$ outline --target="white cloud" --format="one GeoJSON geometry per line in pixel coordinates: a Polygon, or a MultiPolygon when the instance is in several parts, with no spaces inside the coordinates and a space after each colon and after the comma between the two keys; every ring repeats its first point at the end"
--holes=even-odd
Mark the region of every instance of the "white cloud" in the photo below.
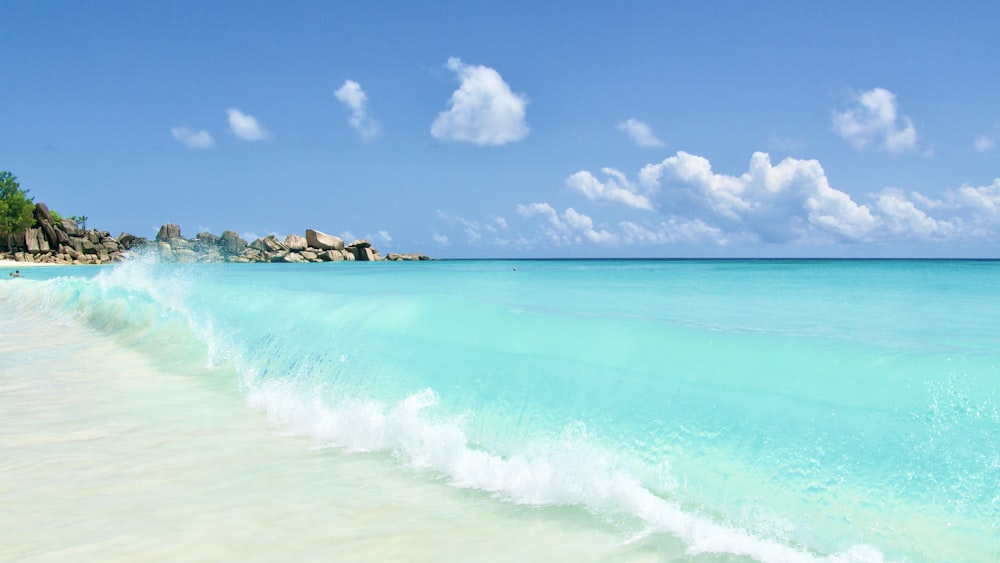
{"type": "Polygon", "coordinates": [[[869,208],[853,201],[849,195],[831,187],[824,171],[818,161],[786,158],[777,165],[772,165],[768,153],[754,152],[747,172],[737,177],[713,172],[708,159],[681,151],[659,163],[647,165],[640,172],[640,182],[650,189],[655,189],[662,200],[661,210],[670,215],[704,220],[706,224],[723,228],[727,233],[749,235],[763,242],[783,242],[828,236],[844,240],[860,240],[877,225],[869,208]]]}
{"type": "Polygon", "coordinates": [[[523,217],[530,217],[539,215],[547,219],[549,223],[561,230],[565,230],[566,228],[559,219],[558,214],[552,206],[547,203],[535,202],[528,205],[518,204],[516,208],[519,215],[523,217]]]}
{"type": "Polygon", "coordinates": [[[528,102],[524,95],[514,94],[496,70],[485,66],[466,65],[460,59],[453,57],[448,60],[446,67],[456,73],[460,80],[460,86],[451,96],[448,109],[440,113],[431,125],[431,133],[434,138],[443,141],[470,142],[480,146],[504,144],[522,139],[530,132],[525,120],[525,108],[528,102]]]}
{"type": "Polygon", "coordinates": [[[917,192],[906,194],[896,188],[886,188],[876,195],[877,206],[885,233],[899,240],[934,240],[938,241],[981,240],[1000,240],[1000,178],[996,178],[992,184],[984,186],[974,186],[964,185],[955,189],[947,189],[936,199],[917,192]]]}
{"type": "Polygon", "coordinates": [[[677,217],[673,217],[668,220],[660,222],[651,228],[629,221],[619,223],[621,234],[620,238],[625,245],[655,245],[684,243],[689,244],[711,244],[723,246],[729,242],[727,236],[721,229],[712,226],[699,219],[690,220],[677,217]]]}
{"type": "Polygon", "coordinates": [[[557,245],[566,245],[579,244],[585,241],[591,243],[604,244],[613,243],[617,240],[617,236],[605,230],[595,230],[592,219],[588,216],[577,211],[571,207],[560,215],[552,206],[547,203],[534,202],[528,205],[518,204],[517,211],[522,217],[529,218],[540,215],[548,224],[540,230],[544,239],[557,245]]]}
{"type": "Polygon", "coordinates": [[[211,134],[205,130],[195,131],[183,126],[176,126],[171,129],[171,133],[174,139],[180,142],[190,149],[206,149],[215,146],[215,141],[211,134]]]}
{"type": "Polygon", "coordinates": [[[973,143],[974,147],[977,152],[983,153],[991,151],[994,147],[995,143],[994,139],[986,135],[980,135],[975,138],[973,143]]]}
{"type": "Polygon", "coordinates": [[[636,209],[653,210],[653,205],[645,195],[637,193],[637,187],[627,180],[626,176],[620,171],[606,167],[601,170],[608,176],[607,181],[603,183],[587,171],[579,171],[568,177],[565,182],[567,186],[583,195],[589,200],[605,200],[617,202],[636,209]]]}
{"type": "Polygon", "coordinates": [[[859,94],[855,98],[856,106],[843,112],[835,112],[832,119],[833,128],[835,132],[850,143],[857,151],[873,147],[895,154],[917,150],[917,133],[912,121],[908,116],[899,116],[895,94],[883,88],[876,88],[859,94]]]}
{"type": "Polygon", "coordinates": [[[1000,178],[997,178],[992,185],[979,187],[965,186],[947,194],[962,207],[968,209],[973,216],[985,222],[994,223],[993,228],[1000,227],[997,223],[1000,222],[1000,178]]]}
{"type": "Polygon", "coordinates": [[[238,138],[249,141],[258,141],[268,139],[271,135],[258,121],[255,117],[241,112],[240,110],[230,107],[227,111],[229,124],[232,132],[238,138]]]}
{"type": "Polygon", "coordinates": [[[656,135],[648,124],[634,118],[630,118],[625,121],[618,124],[617,128],[627,133],[634,143],[640,147],[662,147],[666,144],[660,139],[656,135]]]}
{"type": "Polygon", "coordinates": [[[449,238],[446,236],[435,232],[432,235],[432,240],[437,244],[441,246],[450,246],[449,238]]]}
{"type": "Polygon", "coordinates": [[[880,214],[883,225],[894,237],[908,239],[912,238],[925,240],[930,238],[944,230],[951,231],[951,225],[944,222],[940,223],[918,208],[915,203],[907,198],[902,191],[895,188],[886,188],[877,196],[875,205],[880,214]]]}
{"type": "MultiPolygon", "coordinates": [[[[681,151],[659,163],[645,165],[638,174],[638,187],[630,184],[632,190],[643,190],[652,211],[642,219],[614,217],[593,218],[585,208],[567,207],[562,213],[546,201],[516,205],[519,220],[508,227],[507,221],[496,217],[477,222],[438,212],[439,217],[463,228],[470,242],[501,247],[537,248],[611,244],[623,246],[685,245],[690,248],[717,246],[750,248],[763,243],[811,246],[833,243],[939,243],[1000,241],[1000,178],[982,186],[966,185],[928,195],[889,187],[865,197],[864,203],[833,187],[818,161],[787,158],[774,165],[767,153],[757,152],[751,157],[747,171],[735,176],[715,172],[706,158],[681,151]],[[510,227],[501,237],[495,234],[510,227]]],[[[588,200],[607,199],[605,183],[598,191],[586,182],[577,191],[588,200]]],[[[624,174],[614,170],[604,170],[616,183],[625,183],[624,174]]],[[[585,173],[576,173],[577,180],[590,182],[585,173]]],[[[621,208],[601,207],[606,213],[621,208]]]]}
{"type": "Polygon", "coordinates": [[[377,139],[381,132],[381,124],[367,113],[367,95],[358,83],[348,79],[335,93],[335,97],[346,106],[351,112],[347,122],[356,130],[363,141],[371,141],[377,139]]]}

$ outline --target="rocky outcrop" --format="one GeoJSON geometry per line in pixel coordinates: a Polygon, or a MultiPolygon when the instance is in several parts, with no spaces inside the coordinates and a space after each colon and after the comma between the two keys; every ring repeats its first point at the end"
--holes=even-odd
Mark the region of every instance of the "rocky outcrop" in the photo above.
{"type": "Polygon", "coordinates": [[[307,246],[323,250],[338,250],[342,251],[346,248],[341,238],[323,233],[312,229],[306,229],[306,236],[307,246]]]}
{"type": "Polygon", "coordinates": [[[360,239],[345,245],[342,238],[311,229],[305,230],[305,236],[290,234],[282,242],[272,235],[248,243],[233,231],[225,231],[219,236],[205,232],[200,233],[192,239],[183,239],[179,225],[167,224],[160,227],[153,241],[123,232],[116,238],[105,231],[79,228],[74,220],[54,221],[45,203],[38,203],[33,211],[37,226],[27,229],[12,240],[10,253],[0,253],[0,259],[11,259],[22,262],[43,262],[61,264],[102,264],[116,262],[133,253],[156,253],[161,260],[171,262],[308,263],[347,261],[418,260],[430,260],[425,254],[402,254],[390,253],[386,258],[366,240],[360,239]]]}
{"type": "MultiPolygon", "coordinates": [[[[79,229],[74,221],[67,219],[55,222],[45,203],[37,203],[33,213],[37,225],[15,236],[11,242],[11,253],[0,253],[0,258],[32,263],[33,262],[63,264],[102,264],[120,261],[124,256],[128,248],[107,232],[94,229],[79,229]]],[[[122,235],[130,237],[129,243],[139,239],[130,235],[122,235]]]]}
{"type": "Polygon", "coordinates": [[[291,263],[311,263],[345,261],[430,260],[425,254],[390,254],[386,258],[366,240],[360,239],[345,245],[341,238],[311,229],[305,230],[305,237],[290,233],[282,241],[273,235],[260,238],[248,243],[232,231],[225,231],[218,237],[204,232],[189,241],[181,238],[179,229],[174,225],[163,225],[157,237],[157,250],[161,259],[168,261],[185,262],[291,263]]]}

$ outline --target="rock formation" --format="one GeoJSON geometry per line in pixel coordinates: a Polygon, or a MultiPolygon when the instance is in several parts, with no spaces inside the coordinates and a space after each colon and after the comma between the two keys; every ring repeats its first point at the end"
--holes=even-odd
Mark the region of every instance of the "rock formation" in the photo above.
{"type": "Polygon", "coordinates": [[[233,231],[225,231],[218,237],[210,233],[200,233],[192,239],[183,239],[179,225],[167,223],[161,227],[153,241],[126,233],[113,237],[107,232],[94,229],[81,230],[73,220],[54,221],[45,203],[38,203],[34,211],[37,227],[27,229],[12,240],[12,253],[0,253],[0,259],[10,259],[22,262],[43,262],[61,264],[100,264],[118,262],[131,253],[154,252],[164,261],[171,262],[304,263],[309,262],[430,260],[427,256],[419,253],[405,254],[390,253],[385,257],[366,240],[362,239],[346,244],[341,238],[308,228],[303,236],[290,234],[282,242],[272,235],[248,243],[233,231]]]}

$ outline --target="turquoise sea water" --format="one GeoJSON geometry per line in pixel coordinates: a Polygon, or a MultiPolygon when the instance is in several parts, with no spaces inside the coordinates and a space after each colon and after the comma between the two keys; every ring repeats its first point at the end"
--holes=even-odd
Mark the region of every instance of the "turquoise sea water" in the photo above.
{"type": "MultiPolygon", "coordinates": [[[[138,259],[112,268],[34,268],[19,280],[0,281],[0,309],[6,319],[30,319],[58,349],[58,332],[75,326],[137,356],[169,377],[192,381],[265,414],[282,434],[338,451],[331,473],[353,456],[368,456],[443,490],[467,490],[513,508],[526,521],[566,508],[565,525],[586,536],[591,525],[620,542],[622,559],[637,544],[649,560],[739,557],[758,561],[997,561],[1000,548],[1000,261],[461,261],[303,265],[167,265],[138,259]]],[[[116,374],[114,360],[102,372],[116,374]]]]}

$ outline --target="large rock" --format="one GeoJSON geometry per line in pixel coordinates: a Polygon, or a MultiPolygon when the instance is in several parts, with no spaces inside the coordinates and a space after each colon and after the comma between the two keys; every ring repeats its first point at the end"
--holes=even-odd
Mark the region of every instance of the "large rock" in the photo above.
{"type": "Polygon", "coordinates": [[[35,205],[33,212],[33,216],[36,222],[40,223],[44,222],[52,226],[53,220],[51,214],[46,205],[46,204],[40,202],[35,205]]]}
{"type": "Polygon", "coordinates": [[[39,227],[44,234],[50,248],[57,248],[61,244],[69,244],[69,237],[63,232],[55,228],[50,212],[45,204],[40,202],[36,204],[33,215],[39,227]]]}
{"type": "Polygon", "coordinates": [[[209,232],[201,232],[196,235],[194,243],[194,249],[200,252],[208,252],[214,249],[217,244],[217,237],[213,234],[209,232]]]}
{"type": "Polygon", "coordinates": [[[318,255],[319,259],[326,262],[335,261],[341,261],[345,260],[344,253],[343,251],[335,250],[326,250],[318,255]]]}
{"type": "Polygon", "coordinates": [[[394,253],[389,253],[386,258],[387,260],[394,261],[418,261],[429,260],[429,257],[421,253],[408,253],[404,254],[394,253]]]}
{"type": "Polygon", "coordinates": [[[306,238],[294,234],[290,234],[285,237],[284,243],[289,250],[298,252],[306,250],[308,246],[306,238]]]}
{"type": "Polygon", "coordinates": [[[38,254],[41,250],[39,244],[39,238],[40,230],[33,228],[27,228],[24,232],[24,239],[26,251],[31,254],[38,254]]]}
{"type": "Polygon", "coordinates": [[[137,237],[128,233],[122,233],[118,238],[118,242],[123,249],[128,250],[135,248],[139,248],[146,245],[149,241],[143,237],[137,237]]]}
{"type": "Polygon", "coordinates": [[[368,246],[352,246],[348,248],[353,254],[356,261],[376,261],[377,259],[375,252],[368,246]]]}
{"type": "Polygon", "coordinates": [[[250,247],[265,253],[274,253],[288,250],[287,246],[275,238],[274,235],[269,235],[268,237],[260,238],[251,243],[250,247]]]}
{"type": "Polygon", "coordinates": [[[278,253],[270,259],[271,262],[280,263],[301,263],[306,262],[306,259],[302,257],[299,253],[294,252],[278,253]]]}
{"type": "Polygon", "coordinates": [[[234,231],[228,230],[223,232],[218,241],[218,246],[222,254],[229,256],[240,255],[247,247],[247,243],[234,231]]]}
{"type": "Polygon", "coordinates": [[[81,232],[75,220],[67,218],[63,218],[60,225],[67,235],[71,236],[75,236],[80,234],[81,232]]]}
{"type": "Polygon", "coordinates": [[[307,228],[306,233],[306,239],[308,247],[323,250],[344,250],[345,247],[342,239],[338,237],[307,228]]]}
{"type": "Polygon", "coordinates": [[[173,239],[181,239],[181,234],[180,225],[172,224],[166,224],[161,226],[156,236],[155,240],[158,242],[164,242],[173,239]]]}

